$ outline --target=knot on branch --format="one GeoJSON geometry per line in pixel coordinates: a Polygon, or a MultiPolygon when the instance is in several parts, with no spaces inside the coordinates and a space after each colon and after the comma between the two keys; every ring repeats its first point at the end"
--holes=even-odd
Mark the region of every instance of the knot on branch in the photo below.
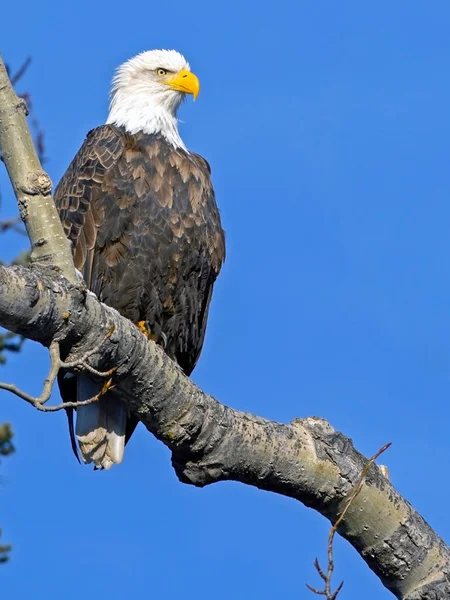
{"type": "Polygon", "coordinates": [[[180,452],[172,452],[172,465],[177,476],[180,482],[198,487],[203,487],[219,481],[228,480],[227,474],[224,471],[222,465],[218,464],[214,465],[200,460],[196,461],[190,460],[180,452]]]}
{"type": "Polygon", "coordinates": [[[47,195],[51,193],[52,187],[52,182],[50,178],[47,173],[41,170],[36,170],[28,174],[26,184],[23,188],[23,192],[24,192],[30,195],[47,195]]]}
{"type": "Polygon", "coordinates": [[[29,117],[29,111],[27,103],[24,98],[20,97],[19,97],[17,103],[15,107],[17,111],[23,111],[25,117],[29,117]]]}
{"type": "Polygon", "coordinates": [[[291,421],[290,425],[297,428],[305,428],[311,431],[317,432],[323,435],[329,434],[328,435],[335,433],[335,430],[327,420],[320,417],[312,416],[314,417],[300,418],[295,418],[291,421]]]}
{"type": "Polygon", "coordinates": [[[181,482],[201,487],[220,481],[229,479],[230,473],[230,464],[232,464],[239,445],[237,438],[241,441],[246,437],[246,427],[252,427],[244,417],[239,422],[242,429],[236,439],[232,434],[236,417],[229,408],[216,402],[213,398],[209,397],[210,403],[203,405],[202,410],[198,411],[199,405],[190,412],[185,412],[177,424],[179,428],[172,449],[172,465],[178,478],[181,482]]]}

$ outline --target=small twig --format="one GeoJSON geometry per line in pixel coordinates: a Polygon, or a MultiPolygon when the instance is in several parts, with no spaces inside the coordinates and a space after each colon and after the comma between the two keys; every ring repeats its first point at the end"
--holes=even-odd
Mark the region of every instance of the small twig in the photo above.
{"type": "Polygon", "coordinates": [[[49,351],[51,363],[48,375],[44,381],[43,390],[40,396],[35,397],[23,391],[13,384],[0,382],[0,388],[14,394],[27,402],[33,406],[38,410],[44,412],[54,412],[66,408],[74,408],[90,404],[96,402],[106,391],[107,387],[103,386],[99,393],[92,397],[86,400],[77,402],[67,402],[57,405],[49,406],[45,406],[51,395],[58,373],[61,368],[68,370],[85,370],[94,375],[101,377],[107,377],[111,375],[116,371],[116,367],[104,372],[99,371],[88,364],[87,361],[91,356],[99,351],[103,343],[111,336],[114,331],[114,327],[110,327],[107,333],[100,343],[84,354],[78,360],[67,362],[62,361],[60,355],[60,347],[58,342],[54,341],[49,345],[49,351]]]}
{"type": "Polygon", "coordinates": [[[34,397],[19,389],[16,385],[0,382],[0,388],[10,392],[36,407],[39,405],[42,406],[50,398],[54,383],[61,365],[59,350],[59,343],[54,341],[50,345],[49,352],[51,360],[51,366],[47,377],[44,381],[43,391],[39,397],[34,397]]]}
{"type": "Polygon", "coordinates": [[[348,510],[353,502],[360,492],[364,483],[365,478],[371,466],[375,463],[376,459],[390,447],[391,443],[387,443],[375,454],[369,459],[362,471],[360,477],[347,500],[343,510],[329,532],[328,541],[328,566],[326,575],[321,568],[317,558],[314,560],[314,565],[320,577],[324,582],[324,590],[318,590],[306,583],[306,587],[315,594],[325,596],[327,600],[335,600],[343,587],[344,581],[341,582],[334,592],[331,591],[331,579],[334,569],[333,546],[334,537],[340,524],[343,520],[348,510]]]}
{"type": "MultiPolygon", "coordinates": [[[[79,368],[80,366],[82,371],[83,370],[88,372],[97,377],[102,378],[110,377],[113,373],[117,371],[117,367],[112,368],[107,371],[99,371],[89,365],[90,364],[84,363],[80,363],[79,368]]],[[[66,368],[66,363],[62,363],[62,367],[66,368]]]]}
{"type": "MultiPolygon", "coordinates": [[[[26,102],[27,108],[31,117],[31,123],[34,131],[35,143],[39,159],[42,165],[46,161],[45,154],[44,133],[40,126],[39,122],[35,116],[33,116],[33,112],[32,99],[30,93],[24,92],[18,95],[26,102]]],[[[8,74],[10,77],[11,84],[14,86],[23,78],[32,61],[31,57],[28,57],[14,75],[10,74],[10,69],[6,65],[8,74]]]]}
{"type": "Polygon", "coordinates": [[[9,230],[13,230],[13,231],[22,235],[26,235],[26,231],[24,230],[20,216],[16,216],[5,220],[0,220],[0,234],[8,231],[9,230]]]}
{"type": "Polygon", "coordinates": [[[4,354],[5,351],[14,352],[20,352],[21,349],[25,340],[24,336],[19,336],[12,332],[7,331],[4,333],[0,333],[0,364],[4,364],[6,361],[4,354]]]}
{"type": "Polygon", "coordinates": [[[36,409],[42,412],[56,412],[68,408],[75,408],[95,403],[105,394],[102,388],[99,393],[92,397],[88,399],[81,401],[64,402],[60,404],[48,406],[37,404],[35,406],[36,409]]]}
{"type": "Polygon", "coordinates": [[[31,63],[31,57],[27,57],[23,64],[22,65],[14,75],[10,75],[10,79],[13,86],[16,85],[19,81],[24,75],[31,63]]]}
{"type": "MultiPolygon", "coordinates": [[[[67,369],[75,369],[81,366],[84,368],[89,367],[87,368],[102,378],[111,374],[110,372],[100,372],[87,365],[87,360],[99,351],[104,342],[108,340],[114,332],[115,328],[113,326],[109,328],[102,341],[93,348],[83,354],[80,358],[70,362],[70,361],[67,362],[61,361],[61,366],[67,369]]],[[[113,368],[112,372],[115,370],[113,368]]]]}

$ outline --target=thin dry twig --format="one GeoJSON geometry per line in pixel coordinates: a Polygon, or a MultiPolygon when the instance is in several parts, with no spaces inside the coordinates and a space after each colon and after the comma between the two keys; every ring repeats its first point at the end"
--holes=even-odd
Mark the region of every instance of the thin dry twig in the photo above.
{"type": "Polygon", "coordinates": [[[103,386],[99,393],[87,400],[75,402],[67,402],[57,405],[45,406],[45,404],[50,398],[58,373],[61,368],[68,370],[83,371],[87,371],[99,377],[109,377],[116,371],[116,367],[102,373],[89,365],[87,361],[90,357],[99,351],[103,343],[111,336],[114,331],[114,327],[110,327],[105,336],[99,344],[84,354],[78,359],[74,361],[68,362],[61,360],[60,353],[60,347],[58,341],[52,341],[49,347],[50,363],[51,361],[49,372],[43,384],[43,390],[39,397],[35,397],[21,390],[14,384],[0,382],[0,389],[6,390],[24,400],[40,411],[45,412],[53,412],[68,408],[74,408],[94,403],[105,393],[107,389],[111,389],[111,386],[103,386]]]}
{"type": "Polygon", "coordinates": [[[0,364],[5,364],[6,360],[3,354],[3,352],[7,351],[16,353],[20,351],[23,345],[25,338],[14,333],[6,331],[5,333],[1,332],[0,335],[0,364]]]}
{"type": "Polygon", "coordinates": [[[55,412],[59,411],[63,409],[71,408],[75,408],[95,403],[105,394],[103,388],[99,393],[92,397],[86,400],[82,401],[65,402],[57,405],[53,405],[47,406],[38,404],[34,405],[36,409],[42,412],[55,412]]]}
{"type": "MultiPolygon", "coordinates": [[[[32,127],[34,131],[34,135],[36,148],[39,159],[42,165],[46,162],[45,152],[44,133],[37,118],[33,115],[33,107],[31,95],[29,92],[24,92],[19,95],[26,103],[32,127]]],[[[11,69],[7,63],[5,66],[12,85],[15,87],[23,78],[31,64],[32,60],[31,57],[27,57],[24,62],[14,74],[12,74],[11,69]]]]}
{"type": "Polygon", "coordinates": [[[360,477],[347,500],[343,510],[329,532],[328,541],[328,562],[327,573],[325,574],[321,567],[317,558],[314,560],[314,566],[324,583],[324,590],[319,590],[306,583],[306,587],[315,594],[323,596],[328,600],[335,600],[343,587],[344,581],[341,582],[333,593],[331,589],[331,580],[334,569],[333,546],[334,537],[340,524],[343,520],[348,510],[353,502],[360,492],[364,483],[365,478],[370,468],[377,458],[391,446],[390,442],[383,446],[380,450],[369,459],[362,471],[360,477]]]}
{"type": "Polygon", "coordinates": [[[42,406],[50,398],[54,383],[61,364],[58,342],[53,341],[50,345],[49,350],[51,365],[48,375],[44,382],[43,390],[39,397],[34,397],[19,389],[16,385],[0,382],[0,388],[10,392],[16,395],[34,406],[40,405],[42,406]]]}
{"type": "Polygon", "coordinates": [[[22,65],[14,75],[10,75],[10,79],[13,86],[17,84],[18,83],[20,79],[22,79],[25,74],[31,63],[31,57],[27,57],[23,64],[22,65]]]}
{"type": "MultiPolygon", "coordinates": [[[[24,92],[18,96],[23,99],[26,103],[32,127],[34,131],[34,139],[38,156],[41,163],[42,164],[46,163],[44,137],[44,133],[37,119],[34,114],[31,94],[28,92],[24,92]]],[[[7,64],[6,66],[7,70],[11,83],[14,88],[23,78],[31,64],[32,60],[31,57],[27,57],[21,67],[13,74],[11,74],[7,64]]]]}
{"type": "Polygon", "coordinates": [[[22,235],[27,236],[26,232],[22,225],[22,222],[20,216],[16,216],[8,219],[0,220],[0,234],[11,230],[22,235]]]}
{"type": "Polygon", "coordinates": [[[112,325],[108,330],[103,339],[99,344],[85,353],[78,359],[71,362],[67,362],[61,361],[61,366],[68,370],[75,370],[81,367],[96,375],[100,377],[105,377],[110,375],[117,369],[115,368],[105,372],[101,372],[88,365],[87,360],[93,356],[94,354],[98,352],[102,344],[109,339],[116,329],[112,325]]]}

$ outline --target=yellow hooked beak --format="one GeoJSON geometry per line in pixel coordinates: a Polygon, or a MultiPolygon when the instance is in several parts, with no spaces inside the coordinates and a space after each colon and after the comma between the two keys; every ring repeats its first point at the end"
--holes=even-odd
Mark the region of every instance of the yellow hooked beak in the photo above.
{"type": "Polygon", "coordinates": [[[199,93],[200,88],[200,84],[198,79],[196,75],[186,70],[181,70],[176,74],[166,80],[167,85],[178,91],[189,94],[193,95],[195,101],[199,93]]]}

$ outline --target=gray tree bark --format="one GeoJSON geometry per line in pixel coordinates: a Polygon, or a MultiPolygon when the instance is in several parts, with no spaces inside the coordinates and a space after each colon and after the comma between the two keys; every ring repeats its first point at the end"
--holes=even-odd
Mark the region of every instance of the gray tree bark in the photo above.
{"type": "Polygon", "coordinates": [[[229,408],[201,390],[152,342],[147,340],[135,326],[112,309],[102,304],[77,281],[67,257],[67,245],[60,235],[49,201],[50,191],[31,189],[29,173],[42,173],[40,165],[33,161],[28,129],[23,126],[23,107],[13,95],[5,72],[0,63],[0,145],[26,222],[34,257],[31,267],[0,267],[0,325],[48,347],[57,343],[62,358],[76,367],[88,363],[91,369],[106,371],[116,368],[114,376],[115,389],[147,428],[172,451],[172,464],[180,481],[202,487],[222,480],[232,480],[291,497],[318,511],[334,524],[341,518],[338,530],[352,545],[389,590],[400,600],[441,600],[450,598],[450,550],[405,499],[401,497],[375,464],[371,464],[363,480],[360,475],[369,463],[353,446],[352,441],[321,418],[296,419],[289,424],[278,423],[229,408]],[[12,145],[7,132],[13,127],[24,143],[12,145]],[[349,506],[348,499],[359,483],[362,487],[349,506]]]}
{"type": "Polygon", "coordinates": [[[43,171],[32,140],[26,120],[27,110],[24,100],[17,97],[10,82],[3,60],[0,55],[0,146],[2,160],[5,164],[17,199],[20,215],[26,227],[31,244],[31,260],[56,267],[69,281],[76,282],[76,274],[68,241],[65,236],[52,196],[52,183],[48,175],[43,171]]]}

